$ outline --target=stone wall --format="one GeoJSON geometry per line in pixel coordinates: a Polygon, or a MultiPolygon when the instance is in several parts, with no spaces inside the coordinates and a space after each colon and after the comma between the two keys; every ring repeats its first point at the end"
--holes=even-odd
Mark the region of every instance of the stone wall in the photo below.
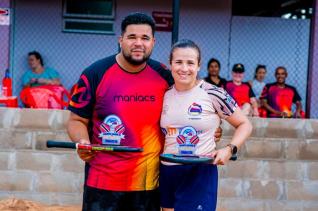
{"type": "MultiPolygon", "coordinates": [[[[318,211],[318,120],[276,119],[267,119],[253,118],[251,120],[254,126],[253,133],[249,140],[240,151],[239,160],[219,168],[219,194],[218,211],[267,211],[272,210],[287,211],[318,211]]],[[[83,162],[79,160],[75,152],[70,150],[54,150],[45,148],[45,143],[47,139],[64,140],[69,140],[65,130],[65,124],[69,115],[69,111],[50,110],[13,109],[0,108],[0,199],[15,197],[34,200],[42,203],[67,205],[81,203],[81,197],[83,178],[83,162]]],[[[223,129],[223,138],[218,145],[220,147],[228,143],[233,133],[232,127],[225,122],[221,125],[223,129]]]]}

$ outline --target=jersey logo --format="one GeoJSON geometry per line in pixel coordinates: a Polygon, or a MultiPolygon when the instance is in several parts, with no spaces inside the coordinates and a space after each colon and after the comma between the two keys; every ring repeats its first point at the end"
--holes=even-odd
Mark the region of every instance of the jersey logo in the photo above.
{"type": "Polygon", "coordinates": [[[199,139],[197,135],[197,131],[192,127],[191,126],[187,126],[182,129],[176,139],[178,144],[178,150],[180,155],[194,155],[196,146],[199,141],[199,139]]]}
{"type": "Polygon", "coordinates": [[[125,128],[121,120],[118,116],[114,115],[108,115],[100,126],[100,130],[101,132],[98,136],[102,138],[102,144],[111,145],[120,145],[121,138],[122,139],[124,139],[124,134],[125,128]]]}
{"type": "Polygon", "coordinates": [[[188,109],[188,114],[191,116],[197,116],[201,114],[202,112],[202,106],[196,103],[193,103],[188,109]]]}
{"type": "Polygon", "coordinates": [[[82,75],[80,78],[80,82],[78,83],[82,84],[80,86],[77,84],[73,87],[72,96],[78,96],[78,98],[76,102],[71,99],[70,104],[73,107],[78,108],[82,108],[89,104],[89,103],[91,99],[91,88],[88,79],[87,80],[86,76],[82,75]]]}

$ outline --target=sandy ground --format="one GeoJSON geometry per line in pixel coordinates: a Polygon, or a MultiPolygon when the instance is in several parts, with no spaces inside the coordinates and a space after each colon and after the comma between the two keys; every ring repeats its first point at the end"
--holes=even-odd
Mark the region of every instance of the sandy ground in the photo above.
{"type": "Polygon", "coordinates": [[[3,211],[79,211],[81,210],[81,206],[50,206],[36,202],[25,200],[13,198],[9,198],[11,199],[0,200],[0,210],[3,211]]]}

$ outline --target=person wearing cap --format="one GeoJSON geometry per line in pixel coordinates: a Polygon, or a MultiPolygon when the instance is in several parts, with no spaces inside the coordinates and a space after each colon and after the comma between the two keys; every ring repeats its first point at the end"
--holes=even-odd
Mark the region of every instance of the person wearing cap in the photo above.
{"type": "Polygon", "coordinates": [[[243,64],[239,63],[233,65],[232,72],[232,81],[228,81],[225,86],[226,91],[233,97],[242,110],[245,115],[259,116],[257,100],[256,101],[255,95],[249,83],[243,81],[245,69],[243,64]]]}

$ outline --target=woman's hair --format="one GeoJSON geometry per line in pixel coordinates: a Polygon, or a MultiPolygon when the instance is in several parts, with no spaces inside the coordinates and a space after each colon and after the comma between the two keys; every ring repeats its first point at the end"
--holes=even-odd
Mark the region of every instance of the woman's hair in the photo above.
{"type": "Polygon", "coordinates": [[[198,54],[198,64],[202,63],[201,62],[201,53],[200,49],[197,44],[190,40],[186,39],[183,39],[179,41],[174,44],[171,49],[169,59],[170,64],[171,62],[173,57],[173,53],[175,49],[180,48],[191,48],[196,50],[198,54]]]}
{"type": "Polygon", "coordinates": [[[212,62],[214,62],[218,64],[219,69],[221,69],[221,65],[219,61],[219,60],[216,59],[216,58],[212,58],[208,61],[207,68],[208,70],[212,62]]]}
{"type": "Polygon", "coordinates": [[[31,55],[35,56],[36,59],[40,60],[41,65],[44,66],[43,59],[40,53],[36,51],[32,51],[28,53],[28,56],[33,56],[31,55]]]}
{"type": "Polygon", "coordinates": [[[264,65],[259,65],[261,64],[257,65],[257,67],[256,67],[254,75],[254,79],[256,79],[256,76],[259,70],[261,69],[265,69],[265,73],[267,71],[266,68],[266,66],[264,65]]]}

